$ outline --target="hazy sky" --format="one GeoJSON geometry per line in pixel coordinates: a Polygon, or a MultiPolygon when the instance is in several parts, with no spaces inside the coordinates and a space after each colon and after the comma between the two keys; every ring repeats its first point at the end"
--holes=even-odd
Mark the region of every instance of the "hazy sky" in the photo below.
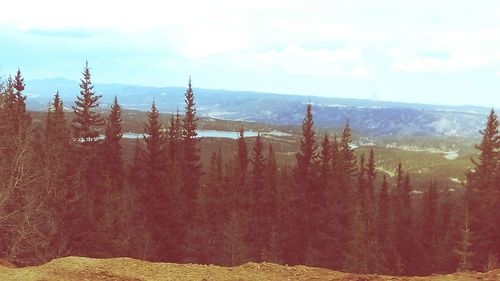
{"type": "Polygon", "coordinates": [[[0,33],[0,75],[6,76],[20,67],[27,79],[60,77],[78,80],[86,58],[92,68],[93,80],[100,83],[121,83],[158,86],[185,86],[190,74],[196,87],[219,89],[246,90],[298,94],[446,104],[473,104],[500,107],[500,1],[492,0],[458,1],[421,0],[415,1],[386,0],[346,1],[319,0],[287,1],[256,0],[246,1],[225,0],[193,1],[180,0],[174,1],[106,1],[102,0],[72,1],[27,1],[18,0],[1,2],[0,33]]]}

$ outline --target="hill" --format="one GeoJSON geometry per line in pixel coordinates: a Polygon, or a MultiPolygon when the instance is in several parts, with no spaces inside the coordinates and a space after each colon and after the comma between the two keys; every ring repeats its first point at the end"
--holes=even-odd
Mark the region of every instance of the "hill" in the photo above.
{"type": "MultiPolygon", "coordinates": [[[[320,97],[312,95],[292,95],[239,91],[215,90],[195,88],[197,111],[202,116],[228,120],[247,121],[278,125],[301,125],[305,106],[309,100],[314,104],[315,124],[323,128],[341,128],[348,119],[354,130],[370,136],[475,136],[482,127],[489,108],[474,106],[452,106],[417,104],[356,99],[320,97]]],[[[95,84],[96,93],[103,95],[102,106],[108,108],[115,95],[119,96],[120,104],[126,109],[148,111],[154,99],[160,112],[173,112],[184,107],[184,87],[150,87],[115,84],[95,84]]],[[[59,91],[69,108],[79,91],[78,81],[58,79],[33,80],[26,82],[26,90],[28,106],[31,110],[44,110],[55,91],[59,91]]]]}
{"type": "Polygon", "coordinates": [[[0,267],[0,279],[5,281],[14,280],[108,280],[132,281],[147,280],[176,280],[180,281],[187,280],[191,281],[198,280],[293,280],[363,280],[367,281],[374,280],[405,280],[410,281],[415,280],[454,280],[458,281],[475,280],[500,280],[500,269],[486,273],[458,273],[443,275],[434,275],[427,277],[400,277],[377,275],[362,275],[340,272],[326,269],[309,267],[300,265],[296,266],[286,266],[269,263],[248,263],[234,267],[226,267],[210,265],[159,263],[155,263],[127,258],[97,259],[78,257],[66,257],[53,260],[46,264],[38,266],[19,268],[0,267]]]}

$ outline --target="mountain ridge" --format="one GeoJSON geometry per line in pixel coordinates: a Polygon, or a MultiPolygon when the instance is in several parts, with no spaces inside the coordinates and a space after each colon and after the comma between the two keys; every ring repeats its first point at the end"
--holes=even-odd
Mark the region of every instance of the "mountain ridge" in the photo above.
{"type": "MultiPolygon", "coordinates": [[[[303,117],[305,105],[309,100],[313,105],[316,125],[323,128],[340,128],[349,120],[350,125],[355,130],[371,136],[475,136],[483,124],[489,108],[478,106],[469,106],[435,105],[374,100],[296,95],[242,91],[221,90],[194,88],[198,113],[202,116],[228,120],[256,122],[278,125],[301,125],[303,117]]],[[[154,99],[159,111],[168,113],[183,109],[185,87],[152,87],[112,83],[110,84],[95,84],[95,91],[103,96],[100,106],[108,108],[116,94],[123,108],[144,111],[148,111],[154,99]]],[[[67,105],[72,103],[79,91],[78,81],[61,78],[26,81],[26,92],[28,96],[28,108],[32,110],[44,110],[57,89],[67,105]]]]}

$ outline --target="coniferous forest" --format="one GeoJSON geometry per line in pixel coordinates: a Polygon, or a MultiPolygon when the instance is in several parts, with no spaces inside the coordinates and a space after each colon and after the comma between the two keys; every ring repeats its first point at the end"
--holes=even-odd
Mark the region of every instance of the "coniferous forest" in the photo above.
{"type": "Polygon", "coordinates": [[[260,135],[249,141],[241,130],[234,154],[221,150],[211,155],[208,167],[201,167],[195,95],[189,82],[185,95],[185,108],[164,125],[153,101],[144,128],[144,138],[136,140],[132,159],[126,162],[123,156],[121,107],[117,98],[106,117],[98,112],[100,97],[94,90],[90,71],[86,64],[80,83],[80,92],[75,101],[63,101],[56,92],[43,122],[34,122],[26,108],[25,83],[20,71],[3,81],[0,90],[0,256],[19,265],[41,264],[61,256],[113,257],[126,256],[144,260],[229,265],[241,264],[249,261],[307,265],[360,273],[374,273],[398,275],[424,275],[461,270],[487,270],[497,266],[500,255],[500,141],[498,116],[492,110],[481,133],[482,141],[477,145],[478,157],[473,160],[473,169],[466,171],[467,181],[462,190],[449,191],[431,178],[423,194],[412,193],[412,176],[400,163],[394,178],[376,170],[376,149],[359,157],[354,154],[350,127],[347,122],[341,135],[320,134],[314,127],[313,109],[310,102],[305,109],[301,140],[293,163],[278,164],[272,144],[265,145],[260,135]]]}

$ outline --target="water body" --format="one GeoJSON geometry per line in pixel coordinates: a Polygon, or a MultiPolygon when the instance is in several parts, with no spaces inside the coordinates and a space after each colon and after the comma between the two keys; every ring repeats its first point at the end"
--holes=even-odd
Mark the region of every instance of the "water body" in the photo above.
{"type": "MultiPolygon", "coordinates": [[[[228,131],[208,130],[197,130],[198,136],[196,137],[202,138],[200,137],[215,138],[221,138],[238,139],[239,133],[239,132],[228,131]]],[[[144,134],[132,133],[123,133],[123,138],[127,139],[131,139],[142,138],[144,134]]],[[[244,134],[245,137],[256,137],[258,133],[251,131],[245,131],[244,134]]]]}
{"type": "Polygon", "coordinates": [[[444,153],[444,158],[448,160],[454,160],[458,158],[458,151],[448,151],[444,153]]]}

